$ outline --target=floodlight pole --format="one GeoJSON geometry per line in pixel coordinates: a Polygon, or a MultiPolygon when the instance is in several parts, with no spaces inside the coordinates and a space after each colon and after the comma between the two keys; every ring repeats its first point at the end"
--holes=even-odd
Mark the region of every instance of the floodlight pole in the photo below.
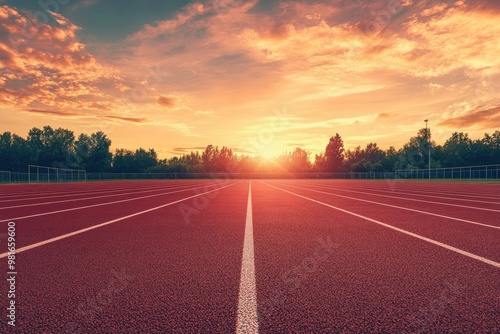
{"type": "Polygon", "coordinates": [[[430,180],[431,176],[431,163],[430,146],[430,138],[428,130],[428,119],[425,119],[426,127],[426,133],[428,149],[428,173],[429,173],[428,177],[430,180]]]}

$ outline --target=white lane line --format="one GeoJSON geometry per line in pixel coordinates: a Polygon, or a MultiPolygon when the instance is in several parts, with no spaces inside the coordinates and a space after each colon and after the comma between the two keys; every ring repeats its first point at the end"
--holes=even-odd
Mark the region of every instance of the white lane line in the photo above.
{"type": "Polygon", "coordinates": [[[251,183],[250,180],[249,190],[244,240],[242,262],[241,274],[237,314],[237,323],[236,334],[243,334],[258,333],[258,319],[257,308],[256,285],[254,255],[253,226],[252,211],[251,183]]]}
{"type": "MultiPolygon", "coordinates": [[[[389,190],[390,188],[385,187],[383,188],[378,187],[374,188],[373,187],[369,188],[356,186],[349,186],[349,189],[374,190],[372,191],[382,191],[394,193],[403,193],[410,194],[417,193],[428,194],[430,193],[451,196],[458,196],[470,198],[474,197],[477,198],[500,199],[500,196],[484,196],[479,194],[490,194],[488,193],[475,193],[460,191],[462,192],[452,191],[438,191],[430,187],[426,190],[422,190],[426,188],[417,188],[413,187],[411,189],[407,188],[399,187],[389,190]]],[[[396,180],[387,179],[386,182],[395,184],[400,182],[396,180]]],[[[330,182],[329,185],[334,185],[334,183],[330,182]]]]}
{"type": "MultiPolygon", "coordinates": [[[[35,192],[31,189],[22,192],[14,193],[10,193],[4,196],[0,195],[0,201],[5,202],[21,200],[25,200],[60,197],[73,196],[77,196],[91,193],[92,194],[101,194],[111,192],[132,190],[157,189],[164,188],[173,185],[178,185],[180,182],[173,180],[155,180],[146,185],[143,183],[136,185],[124,187],[117,184],[111,184],[103,181],[92,184],[90,183],[84,185],[87,187],[73,187],[72,189],[70,184],[64,191],[57,191],[35,192]],[[20,198],[22,197],[29,197],[27,198],[20,198]],[[163,184],[160,187],[159,184],[163,184]],[[9,197],[14,199],[8,199],[9,197]]],[[[131,182],[139,182],[135,180],[125,180],[126,184],[130,185],[131,182]]],[[[60,184],[48,183],[48,185],[56,186],[60,184]]],[[[37,185],[33,184],[31,185],[35,186],[37,185]]]]}
{"type": "MultiPolygon", "coordinates": [[[[396,194],[399,195],[406,195],[423,197],[436,198],[448,200],[459,201],[464,201],[477,203],[490,204],[500,205],[500,201],[493,202],[489,201],[484,201],[478,200],[468,199],[453,197],[438,196],[426,194],[412,193],[405,191],[397,191],[396,194]]],[[[351,188],[336,186],[327,186],[315,185],[313,186],[330,189],[334,189],[334,188],[342,190],[358,189],[362,189],[367,194],[372,194],[377,195],[366,191],[371,191],[389,193],[395,194],[394,191],[370,188],[350,187],[351,188]]],[[[429,190],[429,192],[436,193],[434,190],[429,190]]]]}
{"type": "MultiPolygon", "coordinates": [[[[95,225],[82,229],[69,233],[40,242],[16,249],[16,253],[19,253],[35,248],[63,239],[76,235],[114,223],[120,221],[140,215],[163,208],[169,206],[191,199],[197,197],[226,188],[235,184],[235,183],[222,187],[209,191],[188,197],[175,201],[155,207],[132,214],[115,219],[96,225],[95,225]]],[[[8,252],[0,254],[0,258],[4,258],[8,256],[8,252]]]]}
{"type": "Polygon", "coordinates": [[[500,226],[491,225],[472,221],[464,219],[453,217],[415,209],[393,205],[385,203],[378,202],[347,196],[332,193],[324,191],[316,190],[311,189],[297,186],[294,186],[290,184],[283,184],[286,186],[302,189],[308,191],[339,197],[353,200],[365,202],[378,205],[410,211],[419,213],[438,217],[453,220],[475,225],[496,229],[500,229],[500,226]]]}
{"type": "Polygon", "coordinates": [[[112,190],[92,191],[91,190],[83,192],[78,192],[68,193],[66,192],[60,195],[43,196],[43,197],[38,196],[34,197],[33,196],[38,194],[32,194],[26,196],[31,196],[33,197],[25,198],[18,198],[5,200],[0,197],[0,203],[13,202],[26,201],[44,199],[54,198],[58,198],[74,196],[97,195],[101,195],[101,194],[132,190],[137,191],[148,189],[148,190],[163,189],[171,188],[166,186],[162,186],[160,187],[152,187],[130,188],[116,189],[112,190]]]}
{"type": "Polygon", "coordinates": [[[0,223],[4,222],[21,220],[24,219],[42,216],[60,213],[78,210],[96,207],[115,204],[120,203],[142,199],[161,196],[171,194],[197,189],[209,186],[213,186],[217,184],[212,184],[186,189],[157,194],[131,198],[130,199],[120,200],[109,202],[101,203],[90,205],[71,208],[47,212],[36,214],[24,216],[16,217],[0,220],[0,223]]]}
{"type": "Polygon", "coordinates": [[[72,199],[61,200],[48,202],[34,203],[18,205],[5,207],[0,207],[0,210],[11,209],[15,208],[28,207],[32,207],[37,206],[54,204],[71,202],[80,201],[90,200],[102,198],[106,198],[119,196],[139,194],[143,193],[163,191],[167,190],[171,190],[190,187],[192,185],[186,185],[182,186],[170,187],[165,187],[149,190],[144,190],[131,192],[127,192],[115,194],[111,194],[103,195],[88,197],[72,199]]]}
{"type": "MultiPolygon", "coordinates": [[[[479,207],[470,206],[448,203],[433,201],[431,201],[402,197],[385,195],[365,192],[361,191],[350,190],[344,189],[339,189],[337,190],[342,190],[348,192],[365,194],[366,195],[376,196],[380,197],[393,198],[403,200],[419,202],[435,204],[442,205],[458,207],[477,210],[495,212],[500,212],[500,210],[495,209],[491,209],[479,207]]],[[[328,187],[328,189],[330,189],[334,190],[335,187],[328,187]]],[[[318,187],[324,187],[322,186],[315,186],[318,187]]]]}
{"type": "Polygon", "coordinates": [[[326,203],[309,198],[269,184],[265,183],[267,185],[271,187],[285,192],[304,199],[320,204],[351,215],[374,223],[391,229],[416,238],[430,243],[457,253],[482,262],[491,265],[495,267],[500,268],[500,263],[474,254],[463,250],[438,241],[413,233],[396,227],[362,215],[343,209],[330,205],[326,203]]]}

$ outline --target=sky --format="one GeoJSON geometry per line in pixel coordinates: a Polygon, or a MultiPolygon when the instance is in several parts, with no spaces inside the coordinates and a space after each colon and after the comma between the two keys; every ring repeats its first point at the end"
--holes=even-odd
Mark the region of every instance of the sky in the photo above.
{"type": "Polygon", "coordinates": [[[164,158],[204,149],[209,144],[232,147],[239,154],[275,156],[301,146],[313,155],[323,151],[330,137],[340,133],[347,149],[373,142],[385,149],[394,146],[398,149],[428,121],[434,141],[441,144],[454,132],[468,132],[471,138],[479,138],[500,128],[500,1],[374,0],[288,0],[212,0],[200,1],[132,0],[127,2],[114,0],[0,0],[0,132],[9,131],[25,137],[30,128],[48,125],[72,129],[76,134],[103,131],[111,138],[113,148],[153,148],[164,158]]]}

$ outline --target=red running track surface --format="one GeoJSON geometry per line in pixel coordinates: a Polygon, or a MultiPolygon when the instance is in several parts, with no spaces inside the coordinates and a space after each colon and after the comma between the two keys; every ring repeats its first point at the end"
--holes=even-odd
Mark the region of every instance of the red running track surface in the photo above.
{"type": "Polygon", "coordinates": [[[1,320],[0,332],[43,333],[235,333],[241,322],[255,333],[411,333],[423,332],[486,333],[500,332],[500,186],[483,184],[376,181],[306,180],[187,180],[183,181],[140,181],[0,186],[0,266],[7,277],[7,232],[9,220],[16,224],[16,327],[8,326],[9,285],[5,279],[0,291],[1,320]],[[254,266],[255,287],[242,278],[242,258],[249,215],[253,224],[254,266]],[[253,294],[254,299],[240,296],[241,285],[250,286],[246,293],[253,294]],[[256,301],[257,314],[253,314],[250,300],[256,301]],[[251,181],[251,212],[247,211],[251,181]]]}

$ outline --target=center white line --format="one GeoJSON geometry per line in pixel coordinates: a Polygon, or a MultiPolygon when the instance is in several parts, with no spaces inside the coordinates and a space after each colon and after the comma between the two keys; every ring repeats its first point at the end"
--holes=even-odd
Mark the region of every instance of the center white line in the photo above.
{"type": "Polygon", "coordinates": [[[237,324],[236,333],[241,334],[258,333],[258,319],[257,308],[256,285],[254,255],[253,226],[252,211],[251,182],[250,180],[249,190],[244,240],[242,262],[241,275],[239,291],[239,296],[237,314],[237,324]]]}

